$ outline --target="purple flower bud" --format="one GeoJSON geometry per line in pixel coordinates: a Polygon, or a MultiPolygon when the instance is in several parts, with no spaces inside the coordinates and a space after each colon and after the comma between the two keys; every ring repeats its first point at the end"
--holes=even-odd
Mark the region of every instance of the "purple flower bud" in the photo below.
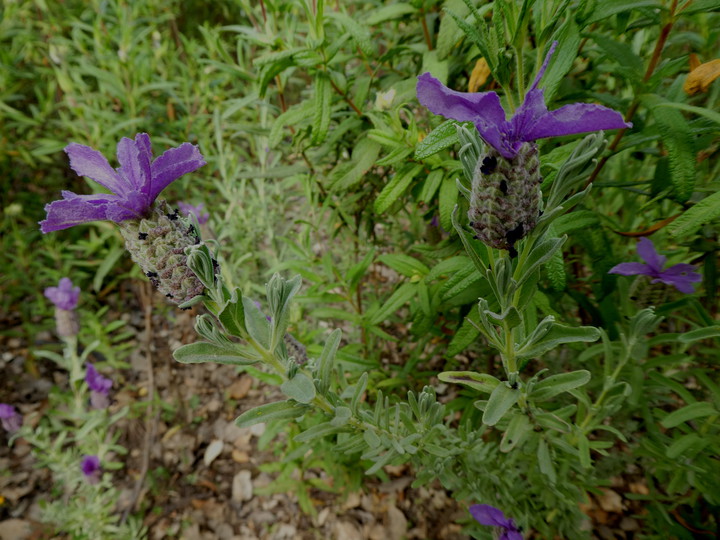
{"type": "Polygon", "coordinates": [[[77,306],[80,294],[80,287],[73,287],[72,281],[67,276],[59,280],[59,283],[57,287],[49,287],[45,289],[44,294],[58,309],[69,311],[74,310],[77,306]]]}
{"type": "Polygon", "coordinates": [[[661,282],[667,285],[672,285],[681,292],[687,294],[694,293],[694,283],[702,281],[702,275],[694,271],[696,266],[681,263],[669,267],[663,270],[667,258],[658,254],[652,241],[647,238],[641,238],[637,246],[638,253],[646,264],[633,262],[618,264],[608,272],[626,276],[639,275],[646,275],[652,278],[651,284],[661,282]]]}
{"type": "Polygon", "coordinates": [[[501,533],[498,540],[523,540],[522,534],[511,518],[506,518],[502,511],[492,506],[483,504],[472,505],[469,510],[474,519],[483,525],[496,527],[501,533]]]}
{"type": "Polygon", "coordinates": [[[188,218],[192,213],[197,219],[199,224],[202,225],[208,222],[210,216],[209,213],[204,211],[204,203],[200,203],[196,205],[191,204],[183,202],[178,202],[178,206],[183,214],[188,218]]]}
{"type": "Polygon", "coordinates": [[[96,484],[99,482],[102,473],[99,458],[94,455],[86,455],[82,457],[81,466],[81,470],[89,484],[96,484]]]}
{"type": "Polygon", "coordinates": [[[0,403],[0,422],[5,430],[12,434],[19,430],[22,424],[22,417],[11,404],[0,403]]]}
{"type": "Polygon", "coordinates": [[[108,395],[113,383],[111,379],[104,377],[98,373],[92,364],[88,363],[86,365],[87,369],[85,379],[86,382],[91,391],[91,406],[95,409],[103,409],[108,407],[109,403],[109,399],[108,395]]]}

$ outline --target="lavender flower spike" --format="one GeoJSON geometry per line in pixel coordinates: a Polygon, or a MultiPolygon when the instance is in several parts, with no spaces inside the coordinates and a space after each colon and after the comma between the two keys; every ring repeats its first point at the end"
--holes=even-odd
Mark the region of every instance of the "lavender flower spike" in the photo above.
{"type": "Polygon", "coordinates": [[[101,470],[100,459],[94,455],[86,455],[82,457],[81,466],[81,470],[89,484],[95,484],[99,483],[102,471],[101,470]]]}
{"type": "Polygon", "coordinates": [[[537,87],[557,46],[557,42],[553,42],[540,70],[525,97],[524,101],[508,122],[496,92],[466,93],[450,90],[427,72],[418,77],[417,94],[420,103],[436,114],[460,121],[469,121],[474,124],[483,140],[508,160],[512,160],[517,154],[523,143],[530,143],[537,139],[611,129],[630,128],[632,124],[626,123],[619,112],[600,105],[578,103],[567,105],[553,111],[548,111],[544,98],[544,90],[537,87]]]}
{"type": "Polygon", "coordinates": [[[72,282],[69,278],[65,277],[60,279],[59,283],[57,287],[47,287],[44,292],[44,296],[50,300],[58,309],[69,311],[74,310],[77,306],[80,294],[80,287],[74,287],[72,282]]]}
{"type": "Polygon", "coordinates": [[[0,422],[3,428],[11,434],[12,434],[19,430],[22,424],[22,417],[11,404],[0,403],[0,422]]]}
{"type": "Polygon", "coordinates": [[[43,233],[65,229],[79,224],[102,220],[108,220],[118,223],[128,220],[139,220],[147,216],[153,203],[163,189],[181,176],[206,164],[197,147],[189,143],[184,143],[178,147],[169,149],[153,161],[150,137],[144,133],[139,133],[134,140],[124,138],[117,144],[117,155],[120,167],[114,170],[101,153],[85,145],[71,143],[64,149],[70,159],[71,166],[78,175],[87,176],[109,190],[111,194],[80,195],[67,191],[62,192],[63,199],[46,205],[47,218],[39,224],[43,233]]]}
{"type": "Polygon", "coordinates": [[[608,272],[626,276],[639,275],[646,275],[652,278],[651,284],[660,282],[673,286],[682,293],[691,294],[695,291],[693,284],[702,280],[702,275],[694,271],[696,266],[688,264],[677,264],[662,270],[667,260],[664,256],[658,254],[652,241],[647,238],[641,238],[637,246],[638,253],[646,264],[633,262],[618,264],[608,272]]]}
{"type": "Polygon", "coordinates": [[[77,306],[80,294],[80,287],[73,287],[72,281],[69,278],[65,277],[59,281],[58,287],[49,287],[45,289],[44,294],[55,306],[56,330],[59,336],[66,338],[72,337],[77,335],[79,331],[79,322],[77,314],[74,310],[77,306]]]}
{"type": "Polygon", "coordinates": [[[202,225],[208,222],[210,216],[209,213],[204,211],[204,203],[200,203],[197,205],[193,205],[188,203],[182,202],[178,202],[178,206],[182,214],[189,218],[191,214],[196,216],[199,224],[202,225]]]}
{"type": "Polygon", "coordinates": [[[501,534],[497,540],[523,540],[523,536],[512,518],[506,518],[502,511],[490,505],[479,504],[477,505],[472,505],[469,510],[474,519],[483,525],[497,527],[501,534]]]}
{"type": "Polygon", "coordinates": [[[87,369],[85,377],[85,381],[90,389],[91,391],[91,406],[95,409],[104,409],[108,407],[109,403],[109,399],[108,395],[113,383],[111,379],[101,376],[91,363],[87,363],[86,366],[87,369]]]}

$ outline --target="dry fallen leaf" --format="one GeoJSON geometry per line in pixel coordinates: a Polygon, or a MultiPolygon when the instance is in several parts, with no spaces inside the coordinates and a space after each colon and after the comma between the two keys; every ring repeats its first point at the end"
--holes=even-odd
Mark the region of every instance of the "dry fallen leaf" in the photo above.
{"type": "Polygon", "coordinates": [[[484,85],[491,73],[487,62],[484,58],[480,58],[476,63],[472,71],[468,86],[468,92],[475,92],[484,85]]]}
{"type": "Polygon", "coordinates": [[[693,95],[702,92],[706,92],[712,82],[720,76],[720,59],[716,59],[698,65],[694,68],[691,60],[691,70],[687,77],[683,89],[689,95],[693,95]]]}

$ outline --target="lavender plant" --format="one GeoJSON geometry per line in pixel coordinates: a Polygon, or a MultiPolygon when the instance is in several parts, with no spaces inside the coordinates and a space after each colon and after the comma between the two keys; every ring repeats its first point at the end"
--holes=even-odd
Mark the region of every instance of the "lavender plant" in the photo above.
{"type": "Polygon", "coordinates": [[[40,417],[24,423],[12,406],[0,403],[3,427],[11,433],[11,441],[22,437],[29,444],[38,467],[48,467],[52,475],[52,488],[41,503],[42,519],[58,531],[76,538],[117,538],[136,539],[144,536],[143,528],[134,516],[121,523],[115,509],[119,495],[110,475],[103,475],[101,460],[106,462],[108,469],[117,469],[123,465],[115,459],[126,454],[127,450],[116,442],[120,434],[114,428],[114,424],[127,415],[129,408],[123,407],[112,412],[108,410],[112,380],[101,375],[87,359],[93,347],[86,347],[82,354],[78,354],[80,322],[76,311],[81,291],[66,277],[61,279],[57,287],[47,287],[44,294],[56,307],[56,332],[64,343],[62,356],[50,351],[37,351],[38,355],[54,361],[67,373],[67,388],[58,388],[50,394],[47,409],[40,417]]]}
{"type": "MultiPolygon", "coordinates": [[[[195,186],[212,186],[227,203],[209,206],[222,224],[217,235],[233,264],[267,251],[279,269],[298,270],[308,286],[292,310],[300,279],[270,279],[265,314],[248,293],[258,291],[236,264],[215,265],[216,256],[183,218],[150,196],[153,168],[146,138],[125,139],[118,172],[92,154],[102,179],[119,177],[125,191],[76,202],[73,194],[55,203],[54,218],[64,224],[63,208],[76,208],[80,217],[117,221],[135,260],[164,293],[183,306],[202,301],[208,310],[195,323],[203,340],[175,352],[181,362],[220,361],[278,383],[288,399],[242,414],[239,423],[294,421],[293,456],[325,450],[328,463],[356,462],[370,473],[381,473],[384,464],[412,463],[419,485],[439,479],[459,500],[485,509],[470,531],[482,537],[488,523],[510,538],[531,530],[540,536],[583,537],[587,523],[577,504],[624,467],[641,467],[650,491],[643,517],[657,535],[687,536],[679,517],[687,504],[698,521],[714,526],[718,390],[712,375],[717,346],[715,173],[717,84],[694,85],[708,93],[682,94],[686,53],[716,54],[716,19],[705,2],[575,3],[449,1],[386,5],[242,4],[248,19],[227,21],[222,30],[203,24],[201,44],[183,34],[185,60],[175,68],[164,65],[167,42],[153,34],[153,48],[128,45],[143,42],[133,18],[147,15],[148,31],[166,32],[142,6],[110,13],[129,31],[104,33],[108,15],[74,29],[84,51],[101,42],[131,58],[132,70],[101,63],[103,92],[85,109],[88,77],[72,77],[83,65],[53,63],[71,114],[92,120],[86,134],[77,124],[52,147],[19,153],[28,164],[56,152],[70,140],[85,140],[106,149],[119,131],[116,117],[102,119],[97,111],[118,110],[130,119],[153,117],[145,129],[169,128],[173,140],[199,140],[214,174],[195,186]],[[277,190],[301,218],[286,241],[297,261],[278,256],[274,224],[291,224],[287,212],[269,213],[267,190],[277,190]],[[644,265],[626,262],[631,242],[613,233],[652,235],[659,250],[684,267],[663,268],[665,262],[642,240],[644,265]],[[456,94],[476,60],[495,92],[456,94]],[[313,318],[346,320],[319,348],[313,318]],[[616,128],[607,145],[600,134],[578,141],[537,139],[616,128]],[[434,112],[453,118],[436,127],[416,101],[416,75],[422,71],[417,98],[434,112]],[[636,292],[650,280],[664,294],[639,302],[636,292]],[[273,241],[254,251],[243,241],[260,230],[273,241]],[[156,248],[179,251],[161,273],[156,248]],[[390,269],[392,287],[371,280],[379,266],[390,269]],[[162,96],[143,107],[144,83],[162,96]],[[156,82],[157,73],[182,73],[177,81],[156,82]],[[400,349],[403,366],[385,361],[391,351],[400,349]],[[295,197],[283,190],[295,180],[303,187],[295,197]],[[641,276],[632,287],[618,272],[641,276]],[[261,203],[255,206],[245,187],[256,189],[261,203]],[[571,104],[548,111],[552,99],[571,104]],[[529,64],[540,68],[528,86],[529,64]],[[702,294],[692,294],[702,270],[702,294]],[[236,119],[248,109],[258,116],[236,119]]],[[[51,45],[57,59],[67,45],[60,31],[51,45]]]]}

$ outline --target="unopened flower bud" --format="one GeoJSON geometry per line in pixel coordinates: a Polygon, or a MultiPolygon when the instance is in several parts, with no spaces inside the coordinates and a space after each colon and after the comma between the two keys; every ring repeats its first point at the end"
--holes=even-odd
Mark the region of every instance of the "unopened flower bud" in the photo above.
{"type": "Polygon", "coordinates": [[[142,269],[145,274],[158,289],[162,293],[174,303],[181,304],[203,293],[204,286],[188,266],[185,248],[201,243],[198,233],[188,220],[180,216],[178,212],[173,210],[162,200],[157,200],[148,217],[141,220],[128,220],[120,223],[120,229],[132,258],[142,269]]]}
{"type": "Polygon", "coordinates": [[[536,225],[539,214],[541,196],[540,185],[542,178],[540,174],[538,150],[534,143],[523,143],[515,157],[508,160],[492,147],[488,147],[486,152],[480,155],[472,178],[468,216],[477,238],[491,247],[514,251],[514,244],[529,233],[536,225]]]}

